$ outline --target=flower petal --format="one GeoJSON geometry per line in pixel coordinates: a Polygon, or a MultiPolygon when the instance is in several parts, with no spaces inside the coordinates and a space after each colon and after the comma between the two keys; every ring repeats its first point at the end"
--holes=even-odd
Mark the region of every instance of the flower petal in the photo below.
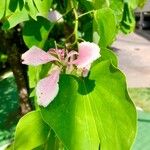
{"type": "Polygon", "coordinates": [[[51,61],[57,60],[56,58],[47,53],[41,49],[35,46],[31,47],[28,51],[23,54],[21,58],[22,58],[23,61],[21,62],[24,64],[36,66],[42,64],[44,64],[51,61]]]}
{"type": "Polygon", "coordinates": [[[50,11],[48,15],[48,18],[51,22],[56,23],[54,22],[59,22],[60,23],[64,21],[63,18],[62,14],[61,14],[56,10],[52,10],[54,11],[50,11]]]}
{"type": "Polygon", "coordinates": [[[94,61],[100,57],[100,49],[98,45],[94,43],[87,42],[83,42],[79,44],[79,54],[78,58],[74,61],[74,64],[76,64],[78,68],[83,68],[89,65],[94,61]]]}
{"type": "Polygon", "coordinates": [[[60,70],[53,70],[49,76],[39,81],[37,85],[36,92],[37,96],[38,100],[37,98],[38,105],[40,105],[44,107],[47,107],[50,103],[56,96],[58,94],[59,88],[58,84],[59,78],[60,70]]]}

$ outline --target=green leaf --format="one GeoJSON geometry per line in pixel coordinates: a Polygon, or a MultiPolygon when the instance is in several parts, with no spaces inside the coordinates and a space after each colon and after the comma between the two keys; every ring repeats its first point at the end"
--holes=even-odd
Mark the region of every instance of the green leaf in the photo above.
{"type": "Polygon", "coordinates": [[[36,66],[30,66],[28,67],[28,71],[29,85],[30,88],[34,88],[39,80],[40,79],[39,75],[40,76],[41,69],[41,65],[39,66],[34,67],[36,66]]]}
{"type": "Polygon", "coordinates": [[[77,0],[79,1],[79,6],[82,10],[83,7],[86,11],[89,11],[93,9],[93,1],[91,0],[83,0],[85,1],[81,0],[77,0]]]}
{"type": "Polygon", "coordinates": [[[116,23],[116,19],[114,13],[114,11],[112,9],[108,8],[104,8],[102,9],[96,10],[94,14],[94,30],[97,31],[97,32],[100,37],[99,44],[100,42],[100,47],[106,47],[110,45],[111,45],[115,38],[117,30],[116,25],[117,25],[116,23]]]}
{"type": "Polygon", "coordinates": [[[13,12],[15,12],[17,9],[21,11],[24,5],[24,0],[10,0],[9,5],[9,9],[13,12]]]}
{"type": "Polygon", "coordinates": [[[120,24],[120,28],[123,33],[127,34],[134,31],[135,25],[135,20],[133,11],[130,6],[129,3],[124,3],[124,8],[122,20],[120,24]]]}
{"type": "Polygon", "coordinates": [[[36,66],[29,66],[28,71],[29,85],[30,88],[34,88],[39,80],[47,76],[48,73],[50,69],[52,64],[50,63],[46,63],[48,64],[41,65],[34,67],[36,66]]]}
{"type": "Polygon", "coordinates": [[[53,24],[51,23],[46,19],[42,17],[38,16],[36,21],[32,19],[26,22],[25,23],[23,30],[23,38],[25,42],[25,44],[29,47],[33,47],[31,46],[36,45],[38,47],[43,48],[48,37],[49,33],[53,26],[53,24]]]}
{"type": "Polygon", "coordinates": [[[143,7],[147,0],[124,0],[125,3],[129,3],[129,4],[133,10],[138,7],[143,7]]]}
{"type": "Polygon", "coordinates": [[[35,6],[33,0],[26,0],[25,7],[31,17],[35,20],[38,18],[36,18],[38,14],[38,11],[35,6]]]}
{"type": "Polygon", "coordinates": [[[108,61],[102,61],[96,65],[92,68],[90,73],[89,78],[78,78],[73,76],[67,75],[61,75],[59,83],[59,93],[57,96],[49,106],[45,108],[41,107],[41,111],[43,118],[55,132],[58,137],[69,150],[98,150],[99,148],[102,150],[111,150],[112,148],[115,150],[128,150],[131,146],[135,137],[136,129],[136,111],[134,106],[128,94],[124,75],[108,61]]]}
{"type": "Polygon", "coordinates": [[[138,1],[140,0],[123,0],[126,2],[124,3],[129,3],[132,9],[135,9],[138,5],[138,1]]]}
{"type": "Polygon", "coordinates": [[[41,15],[46,17],[47,18],[49,10],[51,7],[52,1],[54,0],[34,0],[35,6],[36,4],[37,9],[41,15]]]}
{"type": "Polygon", "coordinates": [[[99,59],[95,62],[93,63],[96,64],[102,61],[106,60],[110,60],[112,64],[116,67],[118,66],[118,62],[117,57],[114,53],[113,50],[111,50],[107,48],[102,48],[101,51],[101,58],[99,59]]]}
{"type": "Polygon", "coordinates": [[[4,16],[5,10],[6,1],[5,0],[1,0],[0,3],[0,19],[4,16]]]}
{"type": "Polygon", "coordinates": [[[46,125],[41,116],[40,111],[33,111],[29,113],[28,114],[21,118],[17,126],[15,136],[14,149],[17,150],[22,150],[27,149],[25,150],[30,150],[39,146],[45,143],[50,130],[50,129],[47,124],[46,125]]]}
{"type": "Polygon", "coordinates": [[[101,9],[99,8],[109,7],[110,4],[110,0],[93,0],[94,5],[95,9],[101,9]]]}
{"type": "Polygon", "coordinates": [[[117,19],[115,20],[117,20],[117,24],[119,24],[122,18],[123,6],[124,2],[123,4],[123,0],[111,0],[110,3],[110,7],[113,11],[114,10],[115,15],[117,19]]]}
{"type": "MultiPolygon", "coordinates": [[[[6,6],[5,11],[5,18],[8,18],[16,12],[17,12],[17,13],[22,11],[24,8],[24,1],[26,0],[5,0],[6,4],[5,8],[6,6]]],[[[23,16],[19,16],[18,19],[21,20],[19,19],[23,18],[23,16]]]]}
{"type": "Polygon", "coordinates": [[[29,20],[29,17],[27,12],[26,9],[23,8],[20,12],[19,10],[11,14],[8,18],[6,22],[4,22],[3,27],[3,29],[8,29],[12,28],[18,24],[27,20],[29,20]]]}

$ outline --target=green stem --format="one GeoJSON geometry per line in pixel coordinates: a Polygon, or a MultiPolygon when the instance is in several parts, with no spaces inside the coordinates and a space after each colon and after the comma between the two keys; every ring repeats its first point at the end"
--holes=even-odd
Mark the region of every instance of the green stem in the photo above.
{"type": "Polygon", "coordinates": [[[74,6],[73,1],[72,0],[70,1],[71,3],[71,7],[73,8],[73,12],[75,17],[75,24],[73,34],[75,37],[75,39],[72,45],[75,45],[77,43],[78,39],[78,15],[75,7],[74,6]]]}
{"type": "Polygon", "coordinates": [[[94,10],[90,10],[92,11],[89,11],[78,16],[78,18],[80,18],[86,15],[94,12],[94,10]]]}

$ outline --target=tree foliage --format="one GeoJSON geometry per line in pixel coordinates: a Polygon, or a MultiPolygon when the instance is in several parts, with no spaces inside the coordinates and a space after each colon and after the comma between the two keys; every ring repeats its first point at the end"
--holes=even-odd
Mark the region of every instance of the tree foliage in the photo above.
{"type": "Polygon", "coordinates": [[[72,150],[106,150],[110,149],[121,150],[126,150],[130,149],[134,140],[136,132],[136,110],[128,94],[125,76],[117,67],[118,63],[115,55],[109,48],[120,31],[127,33],[134,31],[135,23],[133,11],[137,7],[143,5],[143,0],[133,0],[135,1],[125,0],[68,0],[63,1],[61,0],[11,0],[3,1],[0,1],[0,17],[2,24],[2,29],[7,31],[19,24],[22,30],[22,37],[27,47],[30,48],[34,45],[44,49],[45,51],[53,47],[72,49],[77,49],[79,41],[84,40],[97,43],[101,49],[101,56],[97,61],[93,63],[88,77],[85,78],[72,75],[61,74],[59,84],[59,93],[50,105],[46,108],[37,106],[35,90],[34,89],[38,81],[43,77],[47,76],[48,72],[51,67],[51,63],[37,67],[28,67],[28,74],[30,86],[30,97],[34,99],[35,108],[37,109],[21,118],[17,126],[16,131],[14,145],[14,150],[22,150],[26,147],[27,150],[33,149],[72,150]],[[56,17],[55,21],[50,18],[50,13],[55,10],[61,14],[61,18],[56,17]]]}

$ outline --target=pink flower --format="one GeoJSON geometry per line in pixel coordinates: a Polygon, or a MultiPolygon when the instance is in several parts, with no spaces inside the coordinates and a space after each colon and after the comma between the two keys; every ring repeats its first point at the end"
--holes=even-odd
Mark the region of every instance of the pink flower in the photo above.
{"type": "Polygon", "coordinates": [[[64,21],[63,18],[62,14],[60,14],[57,10],[53,10],[49,12],[48,17],[49,20],[54,23],[56,22],[61,23],[64,21]]]}
{"type": "Polygon", "coordinates": [[[82,71],[82,76],[85,77],[87,76],[92,62],[99,58],[100,56],[100,48],[94,43],[87,42],[83,42],[79,44],[79,52],[73,51],[73,50],[69,52],[62,49],[51,49],[47,52],[46,52],[39,48],[34,46],[32,47],[26,52],[22,55],[23,64],[31,65],[36,66],[50,62],[52,62],[53,63],[55,67],[50,70],[50,74],[46,77],[38,82],[36,89],[37,99],[38,105],[40,105],[44,107],[47,107],[51,101],[55,98],[58,93],[59,89],[59,85],[58,84],[59,80],[59,76],[62,70],[62,68],[65,68],[66,72],[67,73],[71,73],[74,69],[78,69],[82,71]]]}
{"type": "Polygon", "coordinates": [[[77,65],[78,68],[86,68],[88,66],[89,69],[89,65],[94,61],[100,57],[100,48],[94,43],[87,42],[83,42],[79,44],[79,54],[78,58],[73,62],[77,65]]]}

